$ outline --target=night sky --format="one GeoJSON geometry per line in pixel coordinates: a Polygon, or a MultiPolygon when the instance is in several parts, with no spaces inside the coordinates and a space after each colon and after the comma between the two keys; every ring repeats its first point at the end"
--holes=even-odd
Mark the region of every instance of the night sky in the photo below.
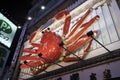
{"type": "Polygon", "coordinates": [[[0,12],[1,12],[15,24],[18,25],[20,24],[22,26],[26,20],[26,17],[29,10],[32,6],[31,3],[32,0],[1,0],[0,3],[0,12]]]}

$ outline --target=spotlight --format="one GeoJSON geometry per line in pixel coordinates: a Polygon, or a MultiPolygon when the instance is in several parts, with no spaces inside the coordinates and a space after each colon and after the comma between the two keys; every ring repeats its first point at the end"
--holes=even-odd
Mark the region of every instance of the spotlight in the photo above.
{"type": "Polygon", "coordinates": [[[110,53],[112,52],[108,49],[96,39],[92,36],[94,34],[93,31],[89,31],[87,34],[87,36],[92,38],[94,40],[99,44],[110,53]]]}
{"type": "Polygon", "coordinates": [[[45,8],[45,6],[41,6],[41,9],[44,10],[45,8]]]}
{"type": "Polygon", "coordinates": [[[18,26],[18,29],[21,29],[21,26],[18,26]]]}
{"type": "Polygon", "coordinates": [[[32,17],[28,16],[27,20],[28,18],[28,20],[32,20],[32,17]]]}

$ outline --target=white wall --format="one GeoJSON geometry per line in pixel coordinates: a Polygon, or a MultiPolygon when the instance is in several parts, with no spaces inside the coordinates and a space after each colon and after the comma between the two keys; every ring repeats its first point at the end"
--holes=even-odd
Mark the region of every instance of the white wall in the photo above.
{"type": "Polygon", "coordinates": [[[80,79],[78,80],[90,80],[90,77],[91,73],[96,73],[97,80],[104,80],[103,73],[105,69],[110,69],[112,77],[112,78],[119,77],[120,77],[120,69],[119,71],[120,65],[120,60],[117,61],[109,63],[94,67],[79,71],[74,72],[67,74],[59,76],[54,78],[48,79],[49,80],[55,80],[60,77],[63,79],[61,80],[70,80],[70,75],[74,74],[75,73],[79,73],[79,77],[80,79]]]}

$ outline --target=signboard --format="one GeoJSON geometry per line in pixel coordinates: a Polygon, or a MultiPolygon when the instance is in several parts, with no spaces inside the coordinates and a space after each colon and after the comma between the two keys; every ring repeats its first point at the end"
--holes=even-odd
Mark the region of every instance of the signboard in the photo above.
{"type": "Polygon", "coordinates": [[[3,15],[0,13],[0,42],[6,46],[10,48],[11,45],[14,37],[17,29],[16,25],[15,25],[3,15]]]}

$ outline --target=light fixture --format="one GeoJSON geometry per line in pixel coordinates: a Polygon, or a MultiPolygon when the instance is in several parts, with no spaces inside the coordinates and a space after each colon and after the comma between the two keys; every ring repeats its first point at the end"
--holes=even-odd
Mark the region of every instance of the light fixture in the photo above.
{"type": "MultiPolygon", "coordinates": [[[[94,40],[99,44],[110,53],[112,52],[101,43],[96,39],[93,37],[94,33],[93,31],[89,31],[88,33],[87,31],[87,36],[92,38],[94,40]]],[[[96,35],[96,34],[95,33],[95,35],[96,35]]]]}
{"type": "Polygon", "coordinates": [[[27,20],[28,18],[28,20],[32,20],[32,17],[28,16],[27,20]]]}
{"type": "Polygon", "coordinates": [[[42,5],[41,8],[43,11],[45,8],[45,6],[42,5]]]}
{"type": "Polygon", "coordinates": [[[22,26],[18,26],[19,30],[21,27],[22,26]]]}

